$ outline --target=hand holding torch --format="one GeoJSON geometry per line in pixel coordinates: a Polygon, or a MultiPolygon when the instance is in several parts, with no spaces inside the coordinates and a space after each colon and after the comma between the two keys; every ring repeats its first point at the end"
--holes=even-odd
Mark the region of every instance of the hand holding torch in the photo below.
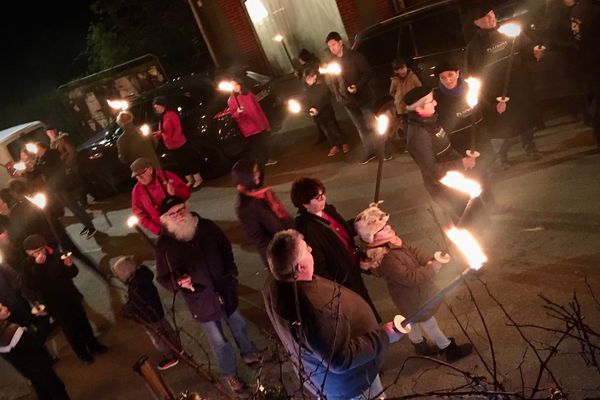
{"type": "Polygon", "coordinates": [[[514,23],[506,23],[498,28],[499,32],[511,38],[512,38],[512,42],[509,55],[508,63],[508,67],[505,74],[504,86],[503,87],[502,96],[497,98],[497,102],[506,104],[510,99],[507,95],[508,86],[510,81],[514,56],[514,52],[516,40],[521,32],[521,25],[514,23]]]}
{"type": "Polygon", "coordinates": [[[237,95],[234,91],[233,84],[231,81],[220,81],[218,85],[218,90],[230,93],[230,94],[234,99],[237,106],[238,112],[244,111],[240,104],[237,95]]]}

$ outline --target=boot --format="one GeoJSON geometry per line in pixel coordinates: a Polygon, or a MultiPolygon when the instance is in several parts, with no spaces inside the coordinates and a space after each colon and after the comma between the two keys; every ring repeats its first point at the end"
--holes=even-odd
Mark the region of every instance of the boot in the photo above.
{"type": "Polygon", "coordinates": [[[200,187],[203,182],[203,179],[199,173],[197,173],[193,175],[193,180],[192,189],[196,189],[196,188],[200,187]]]}
{"type": "Polygon", "coordinates": [[[472,344],[466,343],[461,345],[457,345],[454,338],[449,338],[451,342],[450,345],[445,348],[440,350],[440,354],[444,356],[446,362],[452,363],[468,355],[472,352],[472,344]]]}
{"type": "Polygon", "coordinates": [[[433,356],[438,354],[440,350],[435,346],[433,346],[429,345],[427,341],[423,340],[422,342],[416,343],[412,343],[415,349],[415,351],[417,355],[426,356],[433,356]]]}

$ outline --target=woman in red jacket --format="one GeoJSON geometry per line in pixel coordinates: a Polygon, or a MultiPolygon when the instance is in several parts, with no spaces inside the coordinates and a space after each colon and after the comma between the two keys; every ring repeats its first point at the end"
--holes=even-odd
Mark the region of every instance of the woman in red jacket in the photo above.
{"type": "Polygon", "coordinates": [[[228,109],[230,114],[237,124],[246,141],[248,152],[253,159],[262,164],[267,166],[276,164],[277,161],[269,158],[267,140],[271,128],[268,120],[256,98],[252,92],[244,88],[242,79],[234,78],[231,82],[234,90],[228,100],[228,109]]]}
{"type": "Polygon", "coordinates": [[[183,133],[179,114],[171,108],[169,103],[164,96],[159,96],[154,99],[153,104],[154,109],[157,114],[161,114],[161,121],[159,127],[159,131],[156,136],[160,140],[162,140],[168,151],[172,154],[172,158],[178,162],[178,173],[185,176],[188,185],[194,189],[201,185],[203,180],[200,174],[197,157],[191,144],[183,133]]]}

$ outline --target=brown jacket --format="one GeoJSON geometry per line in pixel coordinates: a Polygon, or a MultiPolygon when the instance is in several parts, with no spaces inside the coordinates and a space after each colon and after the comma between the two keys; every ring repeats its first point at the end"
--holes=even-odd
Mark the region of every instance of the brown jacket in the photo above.
{"type": "MultiPolygon", "coordinates": [[[[382,277],[387,283],[389,294],[401,315],[407,318],[414,314],[418,308],[437,293],[438,289],[432,280],[436,273],[435,268],[426,264],[433,259],[426,255],[417,248],[404,243],[400,246],[388,245],[367,250],[367,254],[371,259],[373,267],[372,271],[374,275],[382,277]]],[[[429,310],[430,312],[415,322],[422,322],[432,317],[441,305],[441,301],[429,310]]],[[[364,268],[364,264],[360,265],[364,268]]]]}
{"type": "Polygon", "coordinates": [[[394,98],[394,103],[398,114],[407,114],[406,105],[403,100],[406,93],[416,87],[423,86],[417,75],[410,70],[409,69],[406,78],[401,78],[396,75],[391,77],[391,83],[389,91],[390,95],[394,98]]]}
{"type": "Polygon", "coordinates": [[[64,163],[67,168],[73,168],[77,166],[76,157],[76,151],[74,147],[70,142],[68,137],[69,135],[61,132],[57,138],[53,140],[51,140],[50,147],[59,151],[61,155],[61,159],[64,163]]]}

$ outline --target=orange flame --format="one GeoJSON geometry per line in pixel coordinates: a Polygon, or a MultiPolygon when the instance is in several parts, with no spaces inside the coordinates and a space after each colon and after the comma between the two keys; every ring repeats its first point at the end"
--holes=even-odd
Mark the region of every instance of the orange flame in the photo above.
{"type": "Polygon", "coordinates": [[[468,194],[472,199],[477,197],[482,193],[481,185],[477,182],[471,179],[465,178],[463,174],[459,172],[455,171],[448,171],[444,177],[439,181],[443,184],[449,187],[462,192],[468,194]]]}
{"type": "Polygon", "coordinates": [[[448,237],[464,256],[466,258],[470,268],[474,270],[478,270],[488,260],[486,255],[483,252],[480,246],[476,240],[468,230],[455,227],[453,227],[445,231],[445,232],[448,237]]]}

